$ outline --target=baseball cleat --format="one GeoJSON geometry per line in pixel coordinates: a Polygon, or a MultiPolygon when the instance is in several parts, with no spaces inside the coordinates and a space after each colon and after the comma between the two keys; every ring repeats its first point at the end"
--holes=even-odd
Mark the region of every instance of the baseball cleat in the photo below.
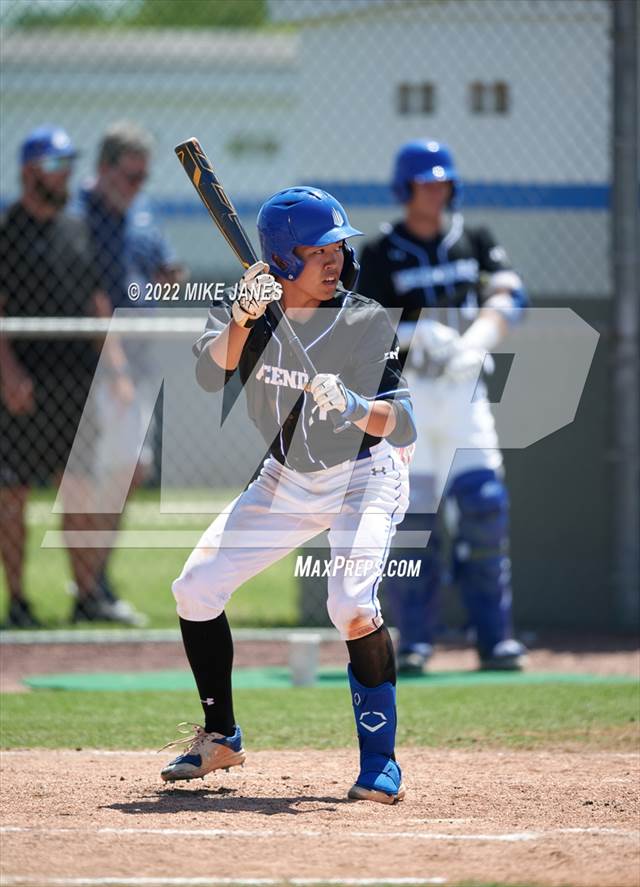
{"type": "Polygon", "coordinates": [[[109,585],[105,583],[99,583],[94,592],[90,595],[82,598],[78,598],[78,589],[75,582],[70,582],[68,586],[69,593],[76,599],[71,619],[72,624],[84,622],[104,621],[139,627],[145,627],[150,622],[146,615],[138,611],[129,603],[117,597],[109,585]]]}
{"type": "Polygon", "coordinates": [[[178,727],[192,727],[193,734],[166,744],[161,750],[183,744],[188,745],[184,752],[169,763],[161,772],[162,781],[170,782],[204,777],[207,773],[220,769],[227,770],[231,767],[243,764],[246,757],[242,744],[242,735],[240,727],[236,725],[234,733],[226,737],[216,732],[208,733],[199,725],[183,723],[178,727]]]}
{"type": "Polygon", "coordinates": [[[527,649],[522,643],[514,639],[506,639],[496,644],[487,656],[480,654],[480,670],[521,671],[525,667],[527,659],[527,649]]]}
{"type": "Polygon", "coordinates": [[[368,789],[355,783],[349,791],[347,796],[349,800],[365,800],[383,804],[392,805],[403,800],[405,796],[405,788],[403,784],[400,785],[395,795],[390,795],[384,792],[377,790],[368,789]]]}
{"type": "Polygon", "coordinates": [[[0,628],[5,629],[34,629],[41,628],[42,624],[37,620],[33,613],[29,604],[21,598],[11,600],[6,621],[0,628]]]}
{"type": "Polygon", "coordinates": [[[96,588],[96,595],[101,602],[109,608],[110,620],[124,624],[142,628],[149,624],[149,619],[147,615],[139,611],[129,602],[119,598],[104,570],[103,571],[97,581],[96,588]]]}
{"type": "Polygon", "coordinates": [[[356,782],[348,792],[347,797],[351,800],[366,800],[384,804],[391,805],[404,799],[406,792],[401,777],[401,770],[397,763],[380,755],[363,756],[361,771],[356,782]]]}
{"type": "Polygon", "coordinates": [[[429,660],[433,652],[432,645],[424,643],[400,651],[397,656],[397,669],[399,674],[405,676],[418,676],[426,673],[428,666],[429,660]]]}

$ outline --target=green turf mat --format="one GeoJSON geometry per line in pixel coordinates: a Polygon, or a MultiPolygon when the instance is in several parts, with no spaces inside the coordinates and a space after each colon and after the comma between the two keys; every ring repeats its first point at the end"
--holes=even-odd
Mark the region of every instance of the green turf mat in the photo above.
{"type": "MultiPolygon", "coordinates": [[[[68,673],[33,676],[25,679],[24,683],[33,689],[49,689],[87,691],[91,692],[104,691],[184,690],[193,688],[193,679],[191,673],[185,670],[158,670],[160,671],[68,673]]],[[[613,677],[568,673],[538,673],[443,671],[421,676],[400,678],[401,684],[416,685],[427,688],[501,684],[537,684],[553,682],[572,683],[623,683],[635,681],[632,677],[613,677]]],[[[240,689],[282,688],[291,686],[291,672],[285,667],[234,669],[233,687],[240,689]]],[[[330,687],[346,684],[346,669],[320,669],[315,687],[330,687]]]]}

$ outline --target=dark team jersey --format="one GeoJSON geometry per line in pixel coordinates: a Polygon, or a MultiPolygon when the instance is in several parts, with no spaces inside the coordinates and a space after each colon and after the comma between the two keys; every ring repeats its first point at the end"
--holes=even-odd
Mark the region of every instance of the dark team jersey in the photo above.
{"type": "MultiPolygon", "coordinates": [[[[80,221],[61,213],[50,221],[40,222],[27,213],[19,202],[10,207],[0,223],[0,304],[5,315],[16,317],[64,317],[85,316],[90,312],[91,297],[97,286],[86,229],[80,221]]],[[[50,377],[90,375],[94,372],[98,357],[96,349],[90,340],[42,338],[33,340],[13,339],[12,346],[17,358],[33,377],[47,381],[50,377]]]]}
{"type": "MultiPolygon", "coordinates": [[[[420,240],[409,232],[403,222],[385,226],[382,236],[365,246],[360,259],[361,269],[358,287],[363,294],[388,308],[402,308],[402,321],[416,321],[422,309],[439,309],[436,319],[459,330],[464,321],[471,320],[490,295],[491,275],[512,270],[506,254],[486,228],[467,228],[460,213],[452,217],[449,228],[431,240],[420,240]]],[[[514,310],[522,307],[525,297],[515,274],[516,285],[511,289],[514,310]]]]}
{"type": "MultiPolygon", "coordinates": [[[[274,458],[291,468],[304,473],[315,471],[366,455],[368,449],[381,441],[353,426],[337,434],[328,416],[319,410],[311,394],[304,390],[309,378],[280,330],[270,308],[252,328],[242,353],[238,370],[246,395],[249,416],[258,428],[274,458]]],[[[292,322],[295,331],[318,373],[337,373],[346,387],[369,399],[384,399],[394,402],[397,424],[388,440],[392,445],[404,446],[416,439],[409,394],[399,363],[397,341],[385,310],[370,299],[338,288],[334,298],[318,307],[305,323],[292,322]]],[[[223,330],[231,316],[230,305],[226,302],[210,311],[205,331],[193,348],[198,359],[197,376],[200,384],[208,390],[220,390],[234,373],[223,371],[211,358],[205,346],[223,330]]]]}

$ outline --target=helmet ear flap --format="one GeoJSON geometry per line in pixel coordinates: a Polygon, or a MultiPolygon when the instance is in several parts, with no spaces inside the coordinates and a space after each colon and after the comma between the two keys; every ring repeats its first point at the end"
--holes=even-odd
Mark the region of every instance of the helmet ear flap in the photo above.
{"type": "Polygon", "coordinates": [[[398,203],[405,204],[411,199],[411,194],[410,183],[407,181],[394,181],[392,185],[392,192],[398,203]]]}
{"type": "Polygon", "coordinates": [[[346,290],[354,290],[357,283],[360,270],[360,266],[353,249],[345,242],[342,247],[344,259],[343,269],[339,278],[346,290]]]}

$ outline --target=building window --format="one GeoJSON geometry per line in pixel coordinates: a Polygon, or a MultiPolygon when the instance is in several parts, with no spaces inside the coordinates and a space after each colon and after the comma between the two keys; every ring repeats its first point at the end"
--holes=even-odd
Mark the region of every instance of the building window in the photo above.
{"type": "Polygon", "coordinates": [[[505,114],[509,112],[510,106],[510,89],[508,84],[502,80],[491,83],[475,81],[469,84],[469,103],[471,112],[478,114],[505,114]]]}
{"type": "Polygon", "coordinates": [[[470,84],[470,108],[473,113],[481,113],[485,112],[484,101],[485,85],[482,83],[477,81],[470,84]]]}
{"type": "Polygon", "coordinates": [[[402,83],[398,85],[396,98],[398,113],[402,115],[421,114],[432,114],[435,110],[435,84],[428,82],[421,83],[402,83]]]}
{"type": "Polygon", "coordinates": [[[433,83],[424,83],[421,85],[422,107],[422,113],[427,114],[433,113],[435,109],[435,91],[433,83]]]}
{"type": "Polygon", "coordinates": [[[494,96],[494,111],[497,113],[508,113],[510,96],[508,83],[503,82],[497,82],[493,84],[494,96]]]}

